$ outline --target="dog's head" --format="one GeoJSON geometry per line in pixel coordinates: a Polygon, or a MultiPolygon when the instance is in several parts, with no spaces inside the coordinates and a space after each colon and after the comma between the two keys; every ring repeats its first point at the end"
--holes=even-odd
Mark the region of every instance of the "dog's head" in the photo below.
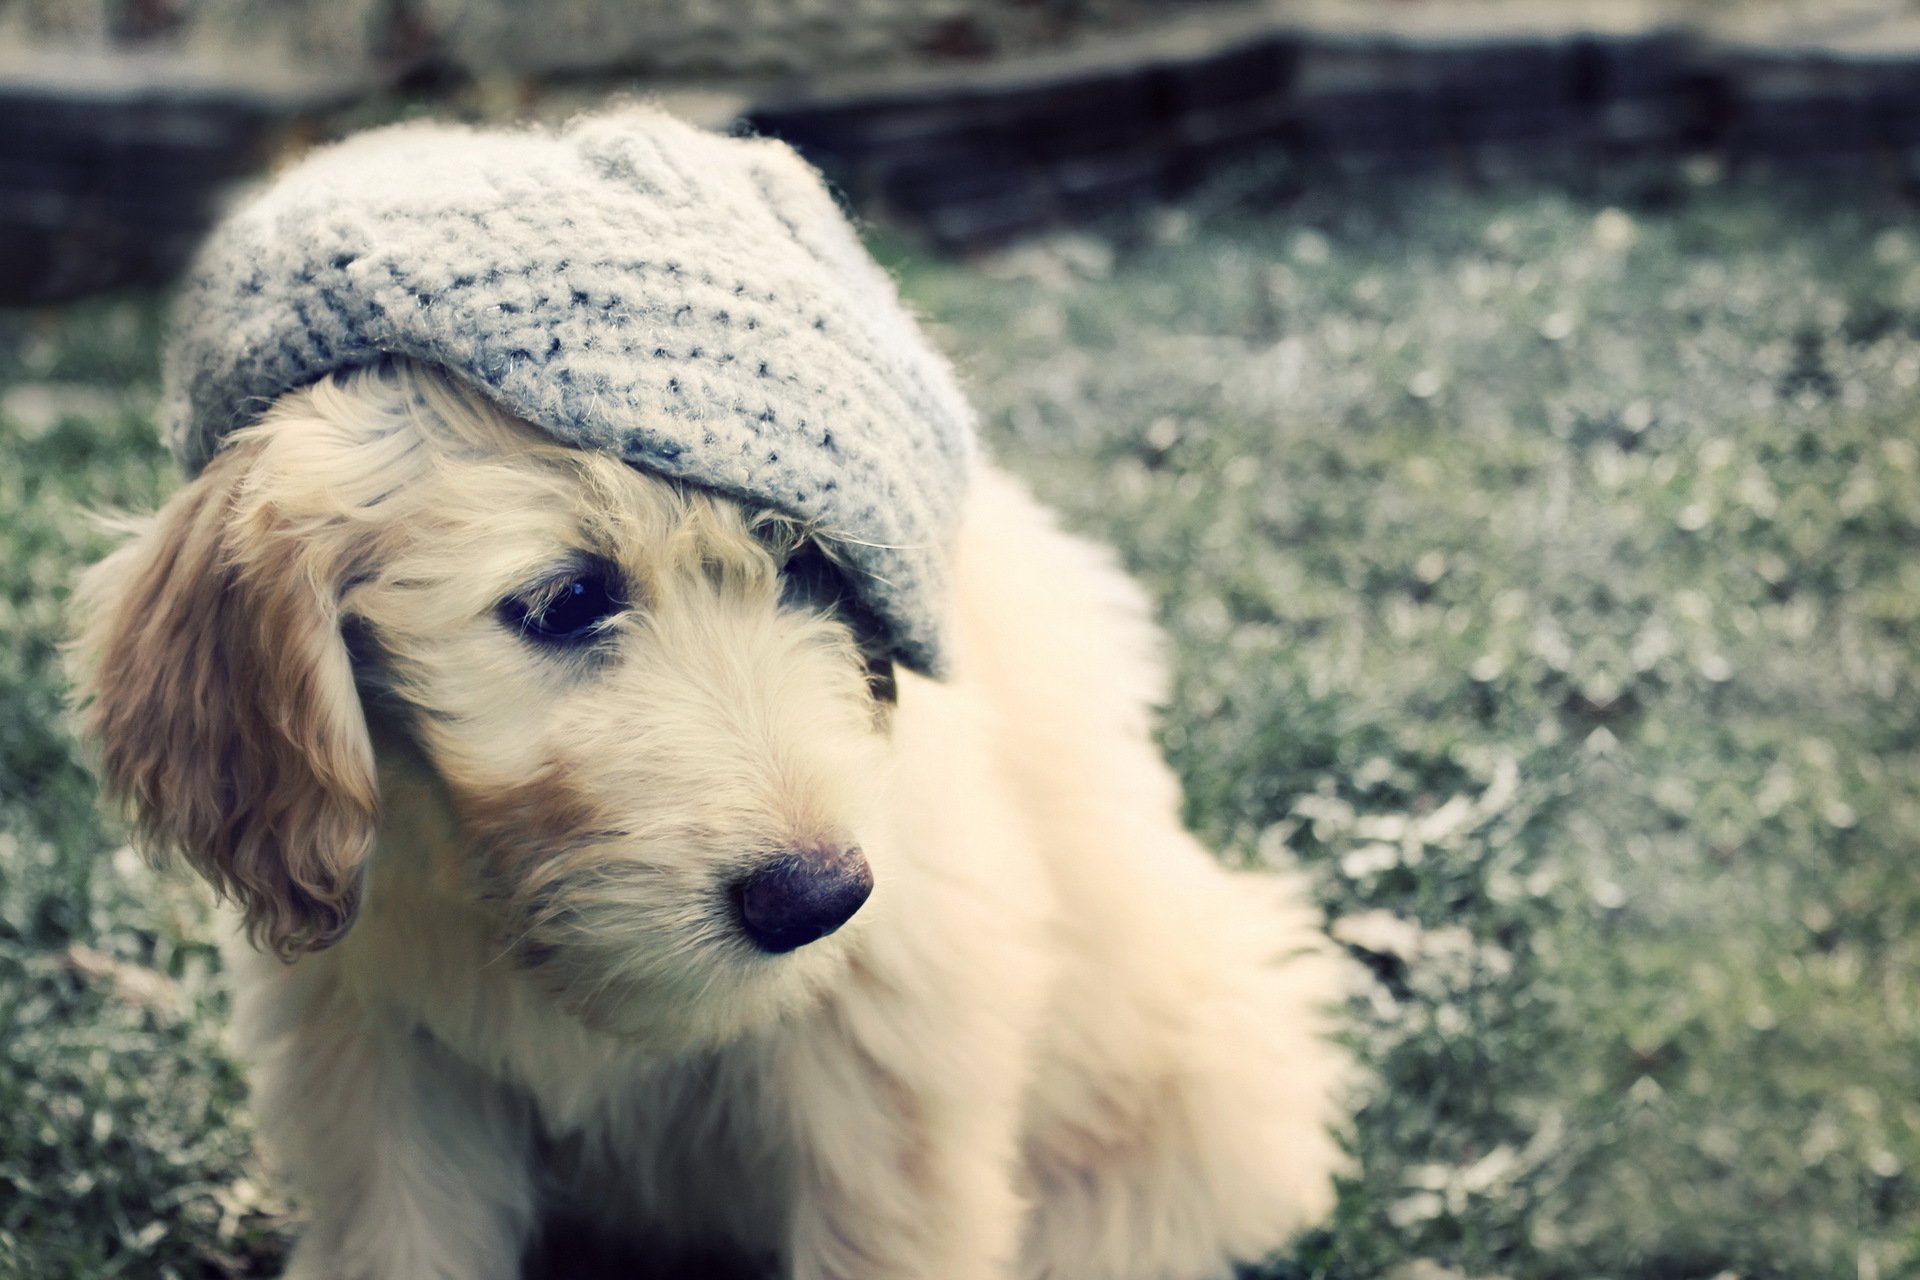
{"type": "Polygon", "coordinates": [[[255,943],[289,958],[336,943],[352,926],[363,889],[378,895],[385,861],[429,856],[383,839],[377,741],[393,740],[427,764],[454,817],[458,864],[433,874],[492,914],[503,946],[595,1026],[638,1037],[710,1038],[770,1018],[817,986],[849,936],[809,946],[855,916],[874,882],[874,793],[882,785],[892,676],[879,640],[824,547],[793,522],[553,441],[423,368],[398,362],[341,375],[287,397],[256,426],[236,434],[204,471],[81,583],[77,651],[83,732],[96,745],[106,786],[155,856],[178,853],[243,908],[255,943]]]}

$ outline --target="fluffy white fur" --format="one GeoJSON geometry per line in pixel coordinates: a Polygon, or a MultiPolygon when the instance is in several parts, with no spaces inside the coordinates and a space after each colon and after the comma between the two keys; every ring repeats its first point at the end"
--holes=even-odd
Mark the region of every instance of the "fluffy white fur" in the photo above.
{"type": "Polygon", "coordinates": [[[426,372],[403,364],[337,377],[284,399],[83,583],[79,648],[84,724],[148,848],[182,855],[242,905],[255,947],[234,946],[238,1036],[266,1136],[309,1217],[288,1274],[304,1280],[507,1280],[551,1214],[630,1239],[655,1257],[721,1255],[793,1280],[1200,1280],[1267,1253],[1329,1208],[1344,1057],[1325,1038],[1342,978],[1294,884],[1222,870],[1179,826],[1176,786],[1148,736],[1162,680],[1139,596],[1103,553],[1064,534],[1018,486],[992,471],[976,476],[958,555],[956,679],[939,684],[902,672],[891,705],[847,620],[826,601],[782,600],[781,563],[816,531],[555,443],[426,372]],[[858,844],[873,868],[873,896],[840,932],[787,954],[762,954],[742,939],[725,887],[772,853],[813,841],[858,844]],[[589,651],[550,653],[504,623],[498,609],[588,552],[618,567],[633,599],[589,651]]]}

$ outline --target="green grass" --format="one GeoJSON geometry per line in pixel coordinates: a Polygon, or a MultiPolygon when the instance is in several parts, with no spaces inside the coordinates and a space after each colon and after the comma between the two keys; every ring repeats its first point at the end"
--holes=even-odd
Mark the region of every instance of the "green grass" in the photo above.
{"type": "MultiPolygon", "coordinates": [[[[1081,529],[1114,543],[1158,599],[1175,643],[1178,688],[1163,737],[1189,788],[1191,822],[1235,860],[1299,856],[1371,976],[1352,1033],[1376,1073],[1354,1130],[1359,1164],[1334,1223],[1274,1265],[1272,1277],[1509,1277],[1521,1280],[1891,1277],[1920,1271],[1920,884],[1907,868],[1920,850],[1920,240],[1890,211],[1709,186],[1630,213],[1568,196],[1405,187],[1321,196],[1256,219],[1235,199],[1106,246],[1075,239],[968,267],[895,254],[905,284],[973,385],[991,448],[1081,529]]],[[[66,582],[102,545],[80,508],[150,503],[170,482],[148,425],[155,392],[153,307],[127,300],[0,322],[0,626],[0,1066],[0,1276],[270,1275],[281,1244],[277,1202],[253,1164],[239,1078],[217,1048],[223,1006],[195,895],[116,857],[58,719],[52,644],[66,582]]]]}
{"type": "Polygon", "coordinates": [[[1920,613],[1920,241],[1857,210],[1776,207],[1763,192],[1694,192],[1663,214],[1632,214],[1556,195],[1523,200],[1406,188],[1357,193],[1274,219],[1208,218],[1107,261],[1084,245],[1015,256],[991,282],[968,270],[909,266],[910,291],[939,322],[978,390],[993,447],[1082,529],[1116,543],[1158,597],[1178,654],[1178,686],[1164,741],[1189,786],[1191,821],[1237,857],[1298,852],[1380,978],[1359,1033],[1380,1078],[1358,1126],[1363,1167],[1334,1229],[1295,1260],[1300,1271],[1369,1278],[1421,1257],[1480,1276],[1892,1276],[1920,1269],[1920,1059],[1914,1047],[1920,952],[1920,718],[1914,624],[1920,613]]]}
{"type": "Polygon", "coordinates": [[[0,1185],[0,1276],[20,1279],[242,1275],[255,1255],[278,1248],[266,1223],[274,1207],[251,1166],[241,1079],[218,1045],[223,1005],[199,894],[153,876],[117,848],[95,813],[94,788],[63,729],[56,652],[63,603],[76,569],[108,544],[86,515],[89,509],[152,507],[171,480],[151,424],[159,327],[152,304],[118,302],[41,315],[0,318],[0,584],[0,863],[0,1185]]]}

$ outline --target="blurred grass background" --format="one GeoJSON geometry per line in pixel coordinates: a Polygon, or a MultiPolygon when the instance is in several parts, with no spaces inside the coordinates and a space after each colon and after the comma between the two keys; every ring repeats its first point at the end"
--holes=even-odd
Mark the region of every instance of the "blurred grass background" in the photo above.
{"type": "MultiPolygon", "coordinates": [[[[1322,186],[1275,217],[1256,183],[1232,184],[1110,237],[1062,236],[963,264],[878,245],[972,387],[992,450],[1083,531],[1114,544],[1160,602],[1179,671],[1163,741],[1188,785],[1190,821],[1232,859],[1303,858],[1339,937],[1368,963],[1352,1034],[1377,1074],[1355,1131],[1360,1164],[1335,1220],[1262,1274],[1280,1280],[1873,1278],[1920,1272],[1920,1060],[1915,1054],[1920,831],[1920,446],[1920,237],[1900,207],[1723,182],[1696,168],[1652,200],[1418,183],[1322,186]]],[[[0,794],[0,1277],[273,1275],[286,1223],[253,1158],[242,1083],[218,1044],[224,1008],[199,893],[118,853],[62,724],[55,646],[68,584],[107,545],[84,511],[153,505],[175,482],[152,434],[160,312],[152,298],[124,297],[0,319],[0,794]]]]}

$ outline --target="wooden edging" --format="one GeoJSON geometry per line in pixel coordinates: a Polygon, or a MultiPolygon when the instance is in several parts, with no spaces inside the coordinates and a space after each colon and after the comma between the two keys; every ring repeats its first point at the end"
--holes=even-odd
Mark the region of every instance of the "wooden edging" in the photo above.
{"type": "Polygon", "coordinates": [[[1920,168],[1920,51],[1863,53],[1713,40],[1680,27],[1444,37],[1278,26],[1233,34],[1206,48],[1154,53],[1102,65],[1002,67],[991,81],[959,76],[761,102],[745,115],[754,130],[787,139],[830,172],[856,202],[954,247],[989,242],[1141,200],[1174,198],[1210,173],[1255,156],[1281,156],[1324,171],[1450,167],[1476,174],[1545,168],[1579,169],[1634,158],[1712,152],[1734,163],[1881,173],[1905,184],[1920,168]]]}

